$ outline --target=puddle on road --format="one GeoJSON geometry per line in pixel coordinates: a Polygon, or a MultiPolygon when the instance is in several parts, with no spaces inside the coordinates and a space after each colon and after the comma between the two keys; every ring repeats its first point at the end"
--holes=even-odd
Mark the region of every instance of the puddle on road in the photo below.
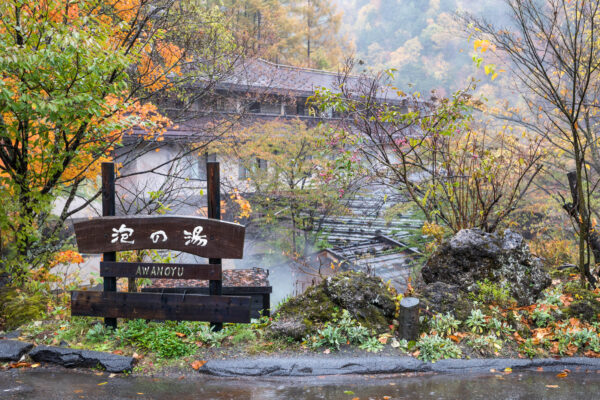
{"type": "Polygon", "coordinates": [[[329,399],[408,399],[412,400],[435,399],[595,399],[600,391],[600,373],[573,373],[563,379],[557,378],[556,373],[542,372],[526,372],[500,376],[490,374],[465,376],[453,375],[429,375],[359,376],[316,377],[306,378],[216,378],[200,376],[189,379],[126,377],[120,376],[109,378],[107,372],[100,376],[94,374],[58,369],[40,369],[31,370],[13,370],[0,372],[0,399],[36,400],[65,399],[125,399],[198,400],[250,399],[255,400],[287,399],[300,400],[329,399]]]}

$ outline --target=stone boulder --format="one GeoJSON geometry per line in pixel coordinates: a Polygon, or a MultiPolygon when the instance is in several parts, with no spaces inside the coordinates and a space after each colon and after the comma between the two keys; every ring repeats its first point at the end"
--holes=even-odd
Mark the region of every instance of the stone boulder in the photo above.
{"type": "Polygon", "coordinates": [[[346,309],[362,325],[379,332],[387,331],[393,320],[396,309],[395,302],[381,278],[370,276],[362,272],[348,271],[331,276],[319,284],[310,288],[302,295],[289,299],[276,310],[277,317],[271,326],[271,330],[274,334],[293,337],[299,339],[314,331],[322,324],[331,320],[336,311],[340,314],[342,309],[346,309]]]}
{"type": "Polygon", "coordinates": [[[439,282],[454,286],[462,293],[469,293],[477,290],[477,283],[486,280],[509,290],[510,295],[522,306],[534,303],[542,291],[552,283],[549,275],[545,272],[539,259],[532,256],[522,236],[507,229],[503,235],[484,232],[479,229],[466,229],[460,231],[449,240],[441,245],[429,259],[422,270],[422,276],[425,283],[429,285],[439,282]]]}

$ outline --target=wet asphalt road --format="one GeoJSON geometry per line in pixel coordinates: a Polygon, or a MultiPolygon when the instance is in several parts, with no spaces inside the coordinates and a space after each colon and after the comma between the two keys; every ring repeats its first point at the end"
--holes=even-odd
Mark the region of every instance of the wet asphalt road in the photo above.
{"type": "Polygon", "coordinates": [[[402,375],[340,376],[293,378],[213,378],[200,375],[183,379],[173,378],[153,378],[126,376],[109,377],[108,373],[81,372],[57,368],[39,368],[38,369],[0,371],[0,399],[44,399],[161,399],[165,400],[210,399],[294,399],[302,400],[325,399],[384,399],[386,395],[391,399],[532,399],[600,399],[600,374],[595,371],[572,373],[565,378],[558,378],[555,372],[523,372],[507,374],[494,373],[471,375],[406,374],[402,375]]]}

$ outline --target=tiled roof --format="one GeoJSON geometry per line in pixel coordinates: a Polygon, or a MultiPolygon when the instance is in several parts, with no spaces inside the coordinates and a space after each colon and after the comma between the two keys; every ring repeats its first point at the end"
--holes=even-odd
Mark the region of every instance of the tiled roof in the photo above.
{"type": "MultiPolygon", "coordinates": [[[[222,82],[219,86],[234,89],[253,91],[259,90],[265,92],[297,96],[313,94],[316,89],[324,87],[336,92],[340,92],[341,73],[297,67],[273,63],[262,59],[251,59],[237,65],[233,74],[222,82]]],[[[347,80],[347,84],[351,90],[358,90],[362,85],[370,84],[369,78],[364,76],[350,75],[347,80]]],[[[403,99],[394,91],[382,87],[380,98],[387,101],[398,101],[403,99]]]]}

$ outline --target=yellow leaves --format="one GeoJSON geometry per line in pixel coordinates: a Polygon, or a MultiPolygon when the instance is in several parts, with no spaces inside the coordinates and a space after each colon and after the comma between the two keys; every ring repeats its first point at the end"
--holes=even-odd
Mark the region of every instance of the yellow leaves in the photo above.
{"type": "Polygon", "coordinates": [[[479,50],[480,48],[482,53],[486,52],[488,49],[493,48],[490,42],[489,41],[484,39],[485,40],[475,40],[474,43],[474,50],[477,51],[479,50]]]}

